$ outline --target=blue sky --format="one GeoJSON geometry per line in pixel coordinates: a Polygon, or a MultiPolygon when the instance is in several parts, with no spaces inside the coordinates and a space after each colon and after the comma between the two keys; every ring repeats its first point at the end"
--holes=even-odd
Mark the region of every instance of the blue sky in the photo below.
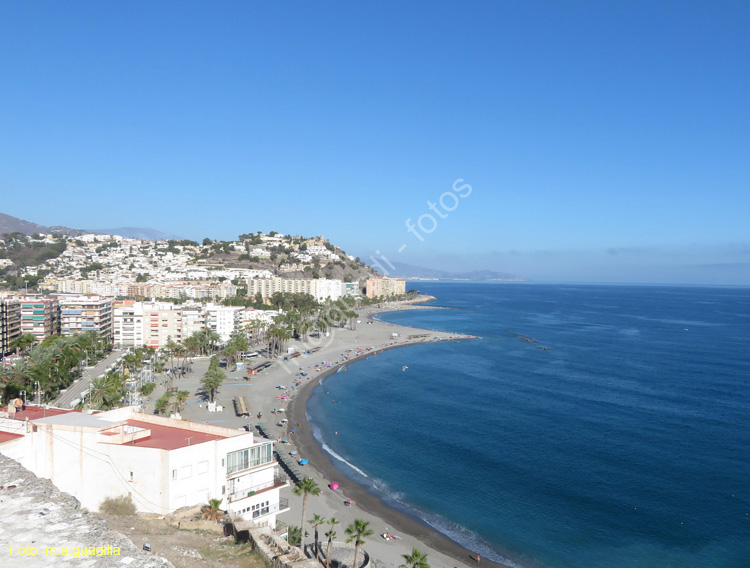
{"type": "Polygon", "coordinates": [[[539,280],[750,284],[750,240],[747,219],[750,206],[749,4],[745,2],[508,2],[4,2],[0,3],[0,57],[4,87],[0,91],[0,173],[2,212],[35,222],[83,228],[150,227],[189,238],[229,239],[257,230],[324,236],[364,259],[378,250],[392,260],[445,269],[494,269],[539,280]],[[429,210],[459,179],[473,188],[467,198],[442,197],[450,212],[429,210]],[[423,241],[405,228],[422,217],[423,241]]]}

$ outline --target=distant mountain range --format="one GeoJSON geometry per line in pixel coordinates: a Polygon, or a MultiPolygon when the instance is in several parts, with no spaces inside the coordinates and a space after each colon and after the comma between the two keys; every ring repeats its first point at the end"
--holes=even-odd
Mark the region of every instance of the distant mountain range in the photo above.
{"type": "Polygon", "coordinates": [[[37,233],[56,233],[76,236],[87,233],[100,234],[119,235],[126,238],[135,238],[143,240],[183,240],[183,238],[165,233],[154,229],[146,228],[125,227],[113,229],[73,229],[61,226],[44,226],[17,218],[0,212],[0,235],[17,232],[29,235],[37,233]]]}
{"type": "Polygon", "coordinates": [[[479,281],[528,281],[527,279],[510,274],[486,270],[477,270],[465,272],[452,272],[435,269],[416,266],[402,263],[394,262],[395,269],[388,272],[387,276],[412,280],[456,280],[479,281]]]}
{"type": "Polygon", "coordinates": [[[55,233],[71,235],[79,235],[87,232],[87,231],[59,226],[44,226],[10,216],[6,214],[0,213],[0,235],[17,232],[29,235],[37,233],[55,233]]]}
{"type": "Polygon", "coordinates": [[[162,240],[184,240],[183,237],[173,235],[149,228],[123,227],[122,228],[110,229],[91,229],[86,232],[97,234],[101,234],[118,235],[127,238],[133,238],[143,240],[151,240],[155,241],[162,240]]]}

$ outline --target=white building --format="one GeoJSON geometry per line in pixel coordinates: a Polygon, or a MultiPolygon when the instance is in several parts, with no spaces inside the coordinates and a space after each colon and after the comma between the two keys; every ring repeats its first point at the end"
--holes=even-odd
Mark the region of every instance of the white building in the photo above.
{"type": "Polygon", "coordinates": [[[222,306],[211,304],[206,306],[206,319],[205,326],[218,334],[221,342],[228,342],[235,328],[235,313],[243,308],[240,307],[230,306],[222,306]]]}
{"type": "Polygon", "coordinates": [[[182,337],[187,338],[193,335],[196,331],[200,331],[204,329],[206,320],[203,306],[199,305],[187,305],[182,307],[182,337]]]}
{"type": "Polygon", "coordinates": [[[320,302],[330,299],[334,301],[339,299],[343,293],[343,282],[340,280],[318,279],[313,280],[313,296],[320,302]]]}
{"type": "Polygon", "coordinates": [[[116,304],[113,310],[113,344],[122,347],[133,347],[138,348],[144,346],[144,311],[142,302],[136,302],[129,300],[121,304],[116,304]]]}
{"type": "Polygon", "coordinates": [[[276,515],[289,510],[288,500],[280,498],[280,490],[288,485],[288,481],[280,476],[273,452],[273,442],[254,438],[253,434],[225,428],[137,413],[130,407],[94,414],[37,407],[28,407],[13,418],[0,418],[0,452],[17,461],[38,476],[50,479],[60,490],[72,494],[88,509],[97,510],[105,498],[130,494],[139,512],[167,514],[182,507],[208,503],[208,499],[222,499],[222,508],[260,527],[276,528],[276,515]]]}

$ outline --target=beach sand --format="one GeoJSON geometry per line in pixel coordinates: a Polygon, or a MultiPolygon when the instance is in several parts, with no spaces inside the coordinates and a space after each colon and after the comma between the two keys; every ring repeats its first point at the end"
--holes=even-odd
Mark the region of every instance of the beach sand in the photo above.
{"type": "MultiPolygon", "coordinates": [[[[256,426],[261,422],[264,433],[273,439],[288,439],[290,444],[276,443],[276,450],[283,455],[295,449],[298,453],[293,457],[309,459],[309,464],[297,467],[300,473],[315,480],[322,491],[319,497],[308,497],[306,516],[308,520],[317,514],[329,519],[334,517],[341,522],[335,528],[338,542],[346,539],[345,528],[356,519],[368,521],[373,532],[363,547],[380,566],[395,568],[403,563],[402,555],[409,554],[414,547],[427,554],[431,568],[461,568],[477,566],[476,553],[465,549],[425,524],[388,506],[357,483],[348,479],[337,469],[312,435],[305,413],[306,400],[321,378],[337,371],[340,366],[361,359],[354,356],[359,349],[372,349],[363,353],[362,358],[384,350],[418,343],[467,339],[471,336],[400,326],[372,319],[376,313],[412,309],[436,309],[421,303],[432,298],[422,297],[413,302],[395,302],[359,310],[360,322],[355,329],[333,328],[328,337],[310,338],[305,344],[294,340],[288,344],[302,352],[320,346],[314,354],[301,356],[289,361],[277,361],[272,367],[245,381],[246,370],[236,371],[221,387],[219,398],[229,409],[219,419],[196,404],[188,404],[183,413],[183,418],[196,421],[221,422],[223,426],[238,427],[250,423],[257,436],[256,426]],[[234,417],[231,401],[234,396],[245,396],[252,410],[252,419],[234,417]],[[325,360],[334,365],[318,371],[313,366],[325,360]],[[386,532],[398,536],[401,540],[385,540],[381,535],[386,532]],[[327,486],[334,480],[340,484],[335,492],[327,486]],[[283,408],[285,412],[275,415],[270,412],[276,408],[283,408]],[[300,371],[308,373],[307,378],[297,378],[300,371]],[[352,506],[343,504],[348,499],[356,501],[352,506]],[[285,418],[289,420],[288,425],[278,425],[285,418]],[[279,397],[282,393],[288,397],[284,402],[279,397]],[[257,419],[257,412],[263,412],[262,419],[257,419]],[[341,361],[345,353],[352,358],[341,361]],[[409,338],[409,334],[427,337],[409,338]],[[288,431],[293,428],[297,431],[293,435],[288,431]]],[[[294,495],[290,489],[284,489],[281,496],[289,499],[291,510],[278,516],[279,520],[291,525],[300,525],[302,498],[294,495]]],[[[313,543],[314,529],[306,522],[306,543],[313,543]]],[[[327,524],[319,527],[319,537],[325,546],[327,524]]],[[[482,558],[480,566],[497,567],[501,565],[482,558]]],[[[203,371],[196,367],[193,377],[201,377],[203,371]]]]}
{"type": "MultiPolygon", "coordinates": [[[[367,521],[374,534],[366,539],[364,547],[373,559],[387,566],[396,567],[403,563],[403,555],[416,548],[428,554],[428,562],[432,568],[477,566],[476,553],[465,549],[425,524],[388,506],[361,486],[345,477],[334,465],[315,439],[307,422],[305,410],[306,401],[319,379],[337,371],[340,364],[317,373],[311,366],[324,360],[335,363],[347,349],[374,348],[363,355],[365,357],[384,350],[416,343],[463,339],[469,336],[405,327],[370,319],[375,313],[402,309],[434,309],[420,304],[394,303],[380,308],[367,308],[360,311],[360,323],[355,330],[339,329],[333,330],[333,339],[327,347],[312,355],[285,363],[287,370],[282,367],[272,369],[263,381],[263,388],[253,392],[250,404],[254,411],[262,410],[264,414],[264,429],[271,437],[289,439],[290,445],[278,444],[278,452],[287,454],[292,448],[298,452],[297,457],[308,458],[309,464],[298,468],[300,473],[314,479],[323,492],[317,497],[308,497],[307,519],[318,513],[327,519],[334,517],[342,523],[336,527],[337,540],[345,541],[344,529],[357,518],[367,521]],[[298,370],[309,373],[300,386],[290,392],[291,398],[286,410],[286,417],[289,421],[288,428],[275,425],[283,416],[265,414],[278,406],[276,384],[291,385],[298,370]],[[381,535],[386,532],[398,536],[401,540],[384,540],[381,535]],[[339,488],[333,492],[328,486],[331,481],[339,482],[339,488]],[[410,340],[408,335],[424,335],[429,337],[410,340]],[[350,498],[356,502],[348,507],[343,503],[350,498]],[[290,428],[297,430],[294,434],[287,434],[290,428]],[[392,333],[398,333],[400,337],[392,338],[392,333]],[[267,387],[271,388],[269,400],[267,387]]],[[[291,525],[300,525],[302,499],[289,492],[292,510],[278,517],[291,525]]],[[[315,533],[309,524],[307,542],[312,542],[315,533]]],[[[501,566],[483,558],[480,566],[501,566]]],[[[324,534],[328,526],[320,526],[319,531],[321,540],[325,542],[324,534]]]]}

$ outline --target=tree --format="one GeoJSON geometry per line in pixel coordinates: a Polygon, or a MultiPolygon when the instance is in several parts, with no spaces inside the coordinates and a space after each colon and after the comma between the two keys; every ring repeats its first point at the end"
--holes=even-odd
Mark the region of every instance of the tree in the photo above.
{"type": "Polygon", "coordinates": [[[318,558],[319,550],[319,534],[318,530],[319,526],[326,523],[326,519],[318,514],[315,514],[312,519],[308,521],[310,525],[312,525],[314,529],[314,551],[316,559],[318,558]]]}
{"type": "Polygon", "coordinates": [[[185,407],[186,402],[190,395],[190,392],[186,390],[181,390],[176,393],[176,399],[179,406],[177,410],[181,410],[185,407]]]}
{"type": "Polygon", "coordinates": [[[287,541],[290,545],[294,546],[298,546],[301,541],[302,531],[300,527],[289,525],[288,528],[287,541]]]}
{"type": "Polygon", "coordinates": [[[157,399],[155,403],[155,411],[159,414],[164,414],[170,403],[171,393],[167,392],[157,399]]]}
{"type": "Polygon", "coordinates": [[[11,351],[24,353],[33,346],[36,341],[36,337],[32,334],[23,334],[16,338],[11,341],[9,347],[11,351]]]}
{"type": "Polygon", "coordinates": [[[93,379],[90,384],[89,406],[96,409],[109,409],[114,407],[124,394],[124,377],[118,373],[110,372],[106,376],[93,379]]]}
{"type": "Polygon", "coordinates": [[[427,562],[427,554],[423,553],[415,548],[413,548],[410,554],[405,554],[401,556],[404,560],[404,564],[400,565],[399,568],[429,568],[429,564],[427,562]]]}
{"type": "Polygon", "coordinates": [[[209,396],[209,402],[214,402],[215,393],[226,378],[225,373],[218,368],[210,368],[204,375],[201,380],[201,384],[204,390],[209,396]]]}
{"type": "Polygon", "coordinates": [[[354,542],[355,546],[353,564],[353,568],[357,568],[358,564],[357,561],[358,559],[359,549],[361,545],[365,544],[364,538],[373,534],[373,530],[369,529],[369,522],[359,519],[348,526],[345,531],[349,538],[345,539],[347,543],[354,542]]]}
{"type": "MultiPolygon", "coordinates": [[[[299,482],[298,482],[293,490],[294,494],[303,497],[301,529],[302,527],[303,529],[305,520],[308,495],[318,496],[321,492],[321,490],[313,479],[306,477],[299,482]]],[[[300,546],[304,553],[304,529],[300,541],[300,546]]]]}
{"type": "Polygon", "coordinates": [[[204,519],[216,521],[218,522],[223,515],[220,509],[221,501],[220,499],[210,499],[207,506],[203,506],[201,511],[201,515],[204,519]]]}
{"type": "Polygon", "coordinates": [[[325,534],[328,539],[327,543],[326,556],[326,560],[325,567],[330,568],[330,555],[333,539],[336,539],[337,534],[334,528],[339,522],[334,516],[328,521],[328,525],[331,527],[325,534]]]}

